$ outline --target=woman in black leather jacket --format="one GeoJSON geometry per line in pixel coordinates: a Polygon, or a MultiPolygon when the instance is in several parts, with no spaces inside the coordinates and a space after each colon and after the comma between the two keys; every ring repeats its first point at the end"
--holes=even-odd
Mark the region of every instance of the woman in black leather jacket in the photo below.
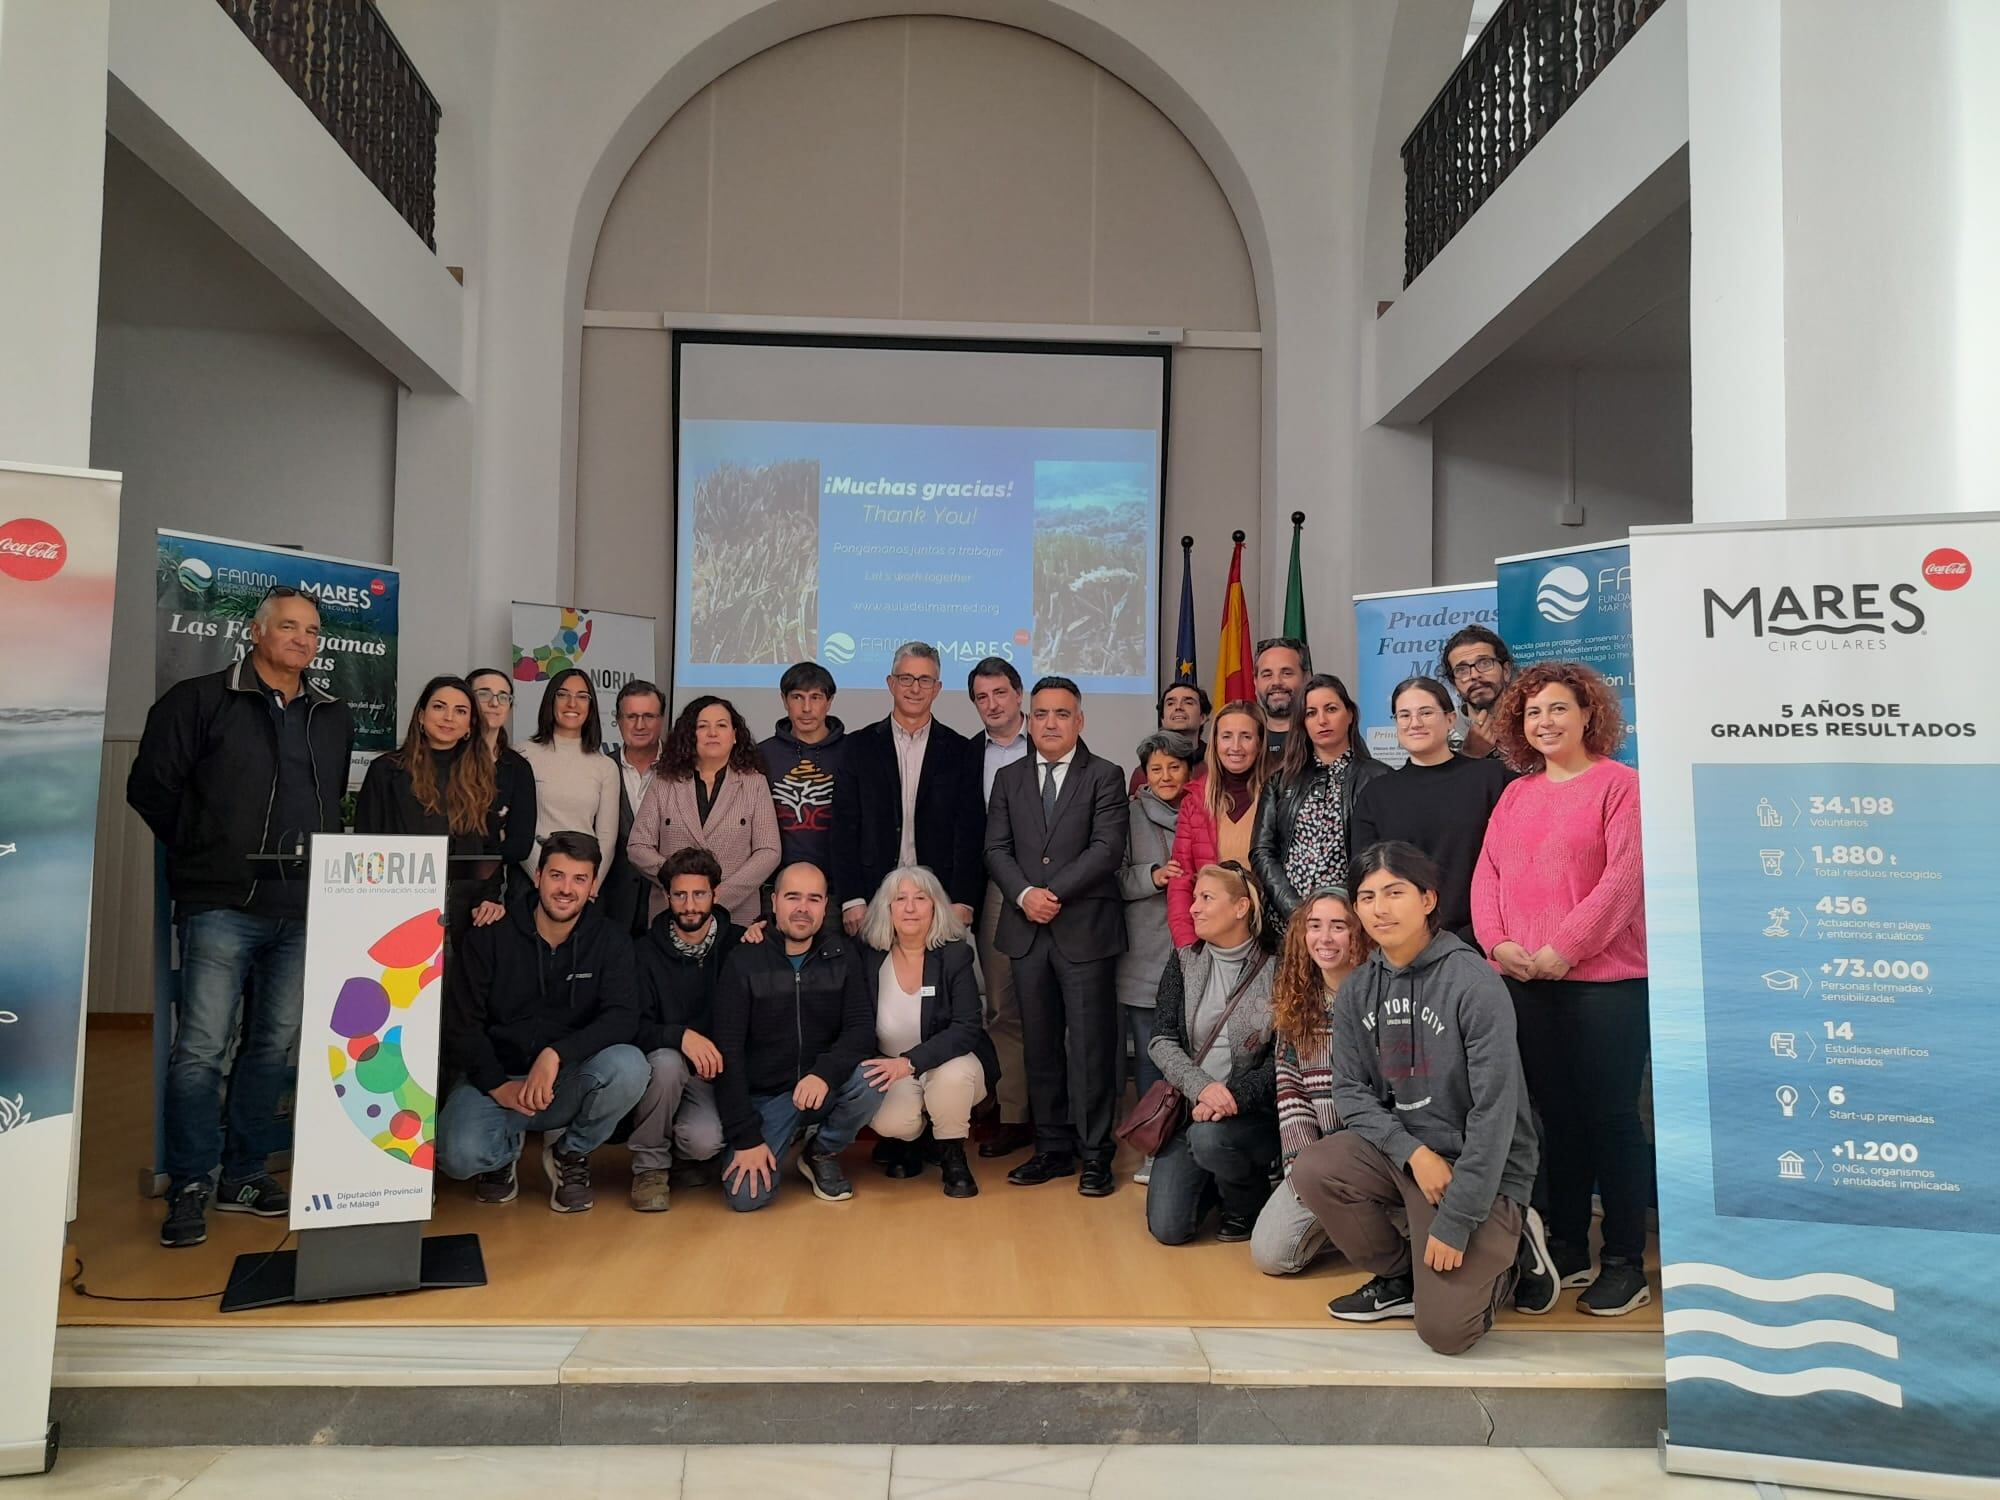
{"type": "Polygon", "coordinates": [[[1359,729],[1355,704],[1344,683],[1336,675],[1318,674],[1308,680],[1299,697],[1302,707],[1285,745],[1283,760],[1264,791],[1252,844],[1252,865],[1267,895],[1267,919],[1280,931],[1307,890],[1344,886],[1350,853],[1349,821],[1355,800],[1366,785],[1390,769],[1373,758],[1359,729]]]}

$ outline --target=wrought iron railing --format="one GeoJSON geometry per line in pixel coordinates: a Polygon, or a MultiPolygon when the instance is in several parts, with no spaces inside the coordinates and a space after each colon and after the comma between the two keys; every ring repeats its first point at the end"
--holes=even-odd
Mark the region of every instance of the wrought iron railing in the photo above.
{"type": "Polygon", "coordinates": [[[436,141],[441,112],[435,98],[371,0],[217,0],[220,5],[413,230],[434,250],[436,141]]]}
{"type": "Polygon", "coordinates": [[[1405,174],[1405,286],[1416,278],[1664,0],[1504,0],[1401,148],[1405,174]]]}

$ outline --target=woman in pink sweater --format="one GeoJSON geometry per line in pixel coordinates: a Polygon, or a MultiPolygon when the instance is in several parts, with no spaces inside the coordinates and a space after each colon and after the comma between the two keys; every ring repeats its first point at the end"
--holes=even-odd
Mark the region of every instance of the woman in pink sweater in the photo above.
{"type": "Polygon", "coordinates": [[[1619,1316],[1651,1300],[1643,1265],[1652,1159],[1637,1107],[1649,1041],[1638,773],[1611,758],[1624,733],[1617,698],[1601,676],[1577,662],[1551,662],[1529,667],[1513,680],[1493,714],[1503,755],[1523,775],[1502,793],[1487,828],[1471,890],[1475,935],[1513,993],[1522,1063],[1542,1128],[1550,1246],[1562,1286],[1588,1285],[1577,1301],[1581,1311],[1619,1316]],[[1603,1202],[1603,1248],[1598,1276],[1590,1277],[1589,1235],[1593,1186],[1603,1202]]]}

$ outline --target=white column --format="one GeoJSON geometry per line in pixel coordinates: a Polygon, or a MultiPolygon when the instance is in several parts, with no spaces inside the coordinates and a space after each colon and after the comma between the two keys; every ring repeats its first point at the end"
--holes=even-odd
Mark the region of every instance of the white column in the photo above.
{"type": "Polygon", "coordinates": [[[1999,302],[1991,288],[1991,230],[2000,214],[2000,185],[1984,156],[1997,108],[1984,84],[2000,59],[2000,26],[1982,0],[1887,6],[1861,0],[1688,0],[1694,519],[1701,521],[1991,509],[1999,302]]]}
{"type": "Polygon", "coordinates": [[[108,0],[0,0],[0,460],[87,468],[96,336],[108,51],[108,0]]]}

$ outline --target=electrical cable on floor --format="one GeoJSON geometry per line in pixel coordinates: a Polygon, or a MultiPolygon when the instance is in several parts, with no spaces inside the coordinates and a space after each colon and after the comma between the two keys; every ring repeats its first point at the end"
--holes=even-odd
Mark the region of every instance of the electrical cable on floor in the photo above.
{"type": "MultiPolygon", "coordinates": [[[[68,1282],[69,1289],[77,1295],[88,1299],[122,1303],[168,1303],[207,1300],[221,1297],[227,1291],[227,1287],[201,1293],[172,1296],[134,1296],[98,1293],[87,1289],[83,1282],[84,1263],[82,1257],[77,1255],[75,1272],[68,1282]]],[[[282,1251],[295,1232],[289,1230],[280,1240],[250,1266],[245,1279],[260,1270],[277,1254],[282,1251]]]]}

